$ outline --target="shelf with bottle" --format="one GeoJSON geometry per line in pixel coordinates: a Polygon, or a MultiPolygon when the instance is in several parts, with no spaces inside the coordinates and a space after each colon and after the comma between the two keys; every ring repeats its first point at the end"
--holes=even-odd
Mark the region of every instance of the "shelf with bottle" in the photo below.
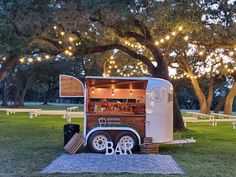
{"type": "Polygon", "coordinates": [[[88,105],[88,110],[86,110],[90,113],[103,112],[108,112],[112,113],[119,112],[123,112],[137,114],[144,114],[145,112],[145,103],[129,102],[105,102],[107,103],[101,102],[89,102],[88,105]]]}

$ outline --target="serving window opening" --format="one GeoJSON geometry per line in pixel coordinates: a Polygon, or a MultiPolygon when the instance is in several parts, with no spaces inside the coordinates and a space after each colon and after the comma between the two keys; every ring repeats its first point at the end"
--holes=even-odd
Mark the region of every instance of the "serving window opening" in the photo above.
{"type": "Polygon", "coordinates": [[[92,114],[102,114],[100,113],[107,114],[141,114],[145,115],[145,110],[146,90],[147,80],[121,80],[107,79],[87,78],[86,82],[87,90],[87,113],[92,114]]]}

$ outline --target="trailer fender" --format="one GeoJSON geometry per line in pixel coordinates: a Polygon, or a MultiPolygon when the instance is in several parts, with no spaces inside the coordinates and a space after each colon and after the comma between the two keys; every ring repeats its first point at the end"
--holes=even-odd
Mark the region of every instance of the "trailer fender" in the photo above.
{"type": "Polygon", "coordinates": [[[101,131],[115,130],[119,130],[123,131],[121,130],[129,131],[133,133],[137,136],[139,145],[141,145],[141,138],[138,132],[134,129],[130,127],[96,127],[92,129],[87,133],[87,134],[85,138],[86,139],[85,143],[86,142],[85,146],[86,144],[87,146],[87,141],[88,139],[91,134],[96,131],[103,130],[101,131]]]}

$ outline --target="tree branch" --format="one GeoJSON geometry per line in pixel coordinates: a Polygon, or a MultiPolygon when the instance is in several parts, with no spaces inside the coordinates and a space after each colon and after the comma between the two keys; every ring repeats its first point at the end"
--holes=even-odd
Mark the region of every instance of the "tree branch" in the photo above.
{"type": "Polygon", "coordinates": [[[139,29],[148,40],[153,41],[153,39],[151,33],[144,23],[136,19],[134,21],[134,25],[139,28],[139,29]]]}
{"type": "Polygon", "coordinates": [[[116,44],[111,44],[100,46],[88,47],[79,49],[75,52],[75,56],[86,55],[88,54],[99,53],[105,52],[110,50],[117,49],[122,51],[126,53],[132,57],[141,61],[145,64],[146,64],[149,69],[153,69],[155,68],[153,64],[151,62],[146,56],[139,54],[127,47],[120,44],[114,43],[116,44]]]}

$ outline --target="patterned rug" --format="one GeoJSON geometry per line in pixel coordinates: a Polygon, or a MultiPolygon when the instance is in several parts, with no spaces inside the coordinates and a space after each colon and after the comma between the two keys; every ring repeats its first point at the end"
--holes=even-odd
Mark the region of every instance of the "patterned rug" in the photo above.
{"type": "Polygon", "coordinates": [[[131,173],[137,173],[144,174],[142,173],[159,174],[184,174],[184,172],[170,155],[148,154],[143,154],[121,155],[109,155],[90,153],[82,153],[80,154],[71,155],[67,154],[63,154],[56,159],[49,165],[40,172],[43,173],[126,173],[124,172],[131,173]]]}

